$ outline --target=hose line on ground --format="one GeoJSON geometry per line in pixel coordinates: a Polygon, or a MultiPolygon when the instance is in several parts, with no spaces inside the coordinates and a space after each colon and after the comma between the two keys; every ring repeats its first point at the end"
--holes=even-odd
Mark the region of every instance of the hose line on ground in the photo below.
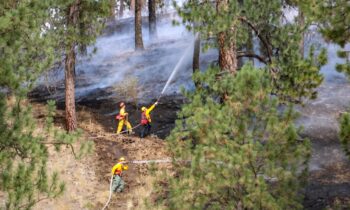
{"type": "MultiPolygon", "coordinates": [[[[139,124],[138,124],[135,126],[130,129],[133,130],[142,125],[141,124],[140,122],[139,124]]],[[[126,130],[121,132],[117,134],[115,135],[117,135],[129,132],[129,130],[126,130]]]]}
{"type": "Polygon", "coordinates": [[[112,189],[113,177],[113,173],[110,180],[110,189],[109,196],[108,200],[105,205],[102,209],[103,210],[107,207],[110,201],[112,194],[112,189]]]}
{"type": "MultiPolygon", "coordinates": [[[[129,161],[129,163],[138,164],[156,163],[168,163],[172,161],[171,159],[161,159],[159,160],[141,160],[129,161]]],[[[106,203],[102,209],[103,210],[105,210],[108,206],[111,199],[112,193],[112,186],[113,180],[113,176],[112,174],[110,181],[110,186],[109,197],[106,203]]]]}

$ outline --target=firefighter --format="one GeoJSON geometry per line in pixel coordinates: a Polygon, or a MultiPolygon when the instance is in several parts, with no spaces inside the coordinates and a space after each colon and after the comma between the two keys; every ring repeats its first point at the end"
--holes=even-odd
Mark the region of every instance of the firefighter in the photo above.
{"type": "Polygon", "coordinates": [[[122,178],[122,173],[124,170],[128,170],[128,166],[123,164],[126,163],[126,162],[124,157],[119,158],[119,159],[117,164],[113,166],[112,171],[113,178],[112,189],[113,192],[121,192],[125,189],[124,188],[125,183],[122,178]]]}
{"type": "Polygon", "coordinates": [[[125,109],[125,105],[124,102],[121,102],[120,105],[120,111],[118,115],[116,117],[117,120],[119,120],[119,122],[117,130],[117,134],[121,134],[120,133],[124,125],[126,125],[127,129],[130,135],[132,132],[132,127],[128,120],[128,114],[125,109]]]}
{"type": "Polygon", "coordinates": [[[143,127],[142,131],[141,132],[141,138],[143,138],[150,134],[151,126],[151,118],[150,113],[155,107],[158,103],[159,102],[155,102],[152,106],[148,108],[144,107],[141,108],[142,113],[141,114],[141,124],[143,127]]]}

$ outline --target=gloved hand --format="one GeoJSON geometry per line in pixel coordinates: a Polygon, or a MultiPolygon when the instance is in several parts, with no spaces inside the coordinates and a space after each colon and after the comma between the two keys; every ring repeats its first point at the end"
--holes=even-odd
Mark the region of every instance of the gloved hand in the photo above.
{"type": "Polygon", "coordinates": [[[158,105],[158,101],[157,102],[156,100],[155,105],[158,105]]]}

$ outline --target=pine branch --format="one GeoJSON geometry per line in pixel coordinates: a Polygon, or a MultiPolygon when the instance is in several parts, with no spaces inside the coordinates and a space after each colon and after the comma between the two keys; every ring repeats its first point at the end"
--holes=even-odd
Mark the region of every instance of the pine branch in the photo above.
{"type": "Polygon", "coordinates": [[[35,201],[33,201],[29,203],[24,204],[16,208],[19,209],[24,209],[22,208],[27,209],[28,209],[28,206],[33,206],[38,203],[44,200],[51,199],[49,198],[51,197],[48,196],[40,198],[35,201]]]}
{"type": "Polygon", "coordinates": [[[261,62],[267,65],[268,64],[264,57],[261,56],[254,53],[248,52],[237,52],[238,56],[237,54],[237,59],[240,58],[244,57],[255,58],[259,60],[261,62]]]}
{"type": "Polygon", "coordinates": [[[261,42],[262,42],[266,49],[268,54],[268,62],[271,63],[272,59],[272,54],[270,46],[267,40],[265,40],[263,36],[260,33],[256,26],[248,20],[247,19],[246,17],[238,17],[238,21],[239,20],[244,23],[246,23],[255,33],[261,42]]]}

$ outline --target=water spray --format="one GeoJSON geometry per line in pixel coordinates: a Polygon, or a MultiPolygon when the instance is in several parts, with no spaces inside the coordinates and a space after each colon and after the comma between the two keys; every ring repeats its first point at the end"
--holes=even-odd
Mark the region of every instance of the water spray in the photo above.
{"type": "MultiPolygon", "coordinates": [[[[162,96],[165,92],[168,87],[173,80],[176,74],[177,73],[189,52],[192,47],[192,45],[189,45],[184,53],[176,65],[168,79],[160,95],[157,100],[157,102],[159,101],[162,96]]],[[[128,163],[137,164],[141,164],[160,163],[169,163],[173,161],[170,159],[161,159],[159,160],[137,160],[131,161],[128,163]]],[[[112,193],[112,188],[113,176],[112,174],[110,181],[110,188],[109,197],[106,203],[102,209],[103,210],[107,207],[110,201],[112,193]]],[[[199,37],[199,33],[197,32],[195,36],[195,42],[199,37]]],[[[141,125],[141,124],[136,125],[133,129],[141,125]]]]}
{"type": "MultiPolygon", "coordinates": [[[[180,68],[186,57],[190,51],[190,50],[192,47],[192,45],[189,45],[184,53],[176,65],[168,79],[160,95],[157,100],[157,102],[158,102],[165,92],[168,87],[171,83],[173,81],[174,77],[180,68]]],[[[195,42],[199,37],[199,33],[197,32],[195,36],[195,42]]]]}

